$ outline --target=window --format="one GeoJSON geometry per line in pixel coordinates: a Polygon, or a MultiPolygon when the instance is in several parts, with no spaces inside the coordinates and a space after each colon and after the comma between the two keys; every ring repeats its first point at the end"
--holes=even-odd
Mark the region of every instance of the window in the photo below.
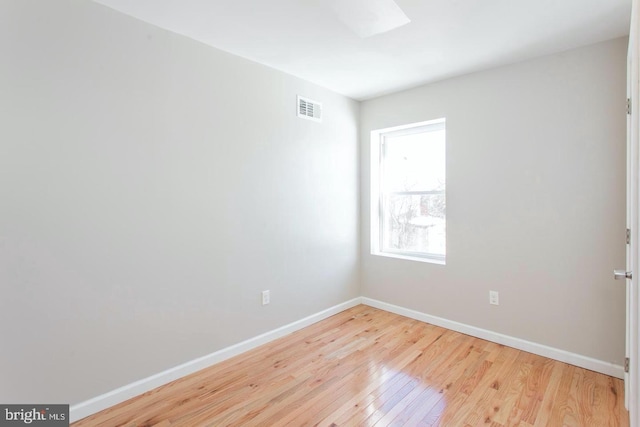
{"type": "Polygon", "coordinates": [[[445,119],[431,121],[375,131],[371,135],[371,250],[372,254],[439,263],[444,264],[446,252],[446,197],[445,193],[446,175],[446,161],[445,119]]]}

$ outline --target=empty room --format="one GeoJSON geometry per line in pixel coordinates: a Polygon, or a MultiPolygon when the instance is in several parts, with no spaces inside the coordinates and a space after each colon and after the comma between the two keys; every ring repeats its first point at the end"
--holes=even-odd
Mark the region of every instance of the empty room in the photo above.
{"type": "Polygon", "coordinates": [[[0,0],[0,426],[343,426],[640,427],[639,323],[637,283],[640,198],[638,1],[627,0],[0,0]]]}

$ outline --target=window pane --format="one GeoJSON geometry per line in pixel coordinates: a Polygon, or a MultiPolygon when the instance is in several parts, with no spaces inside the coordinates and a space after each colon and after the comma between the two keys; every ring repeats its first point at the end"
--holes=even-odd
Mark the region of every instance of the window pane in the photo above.
{"type": "Polygon", "coordinates": [[[384,137],[383,169],[384,191],[423,191],[444,190],[445,182],[445,130],[438,130],[404,135],[389,135],[384,137]]]}
{"type": "Polygon", "coordinates": [[[446,251],[446,143],[445,118],[373,131],[371,133],[371,254],[396,257],[444,264],[446,251]]]}
{"type": "Polygon", "coordinates": [[[445,193],[440,194],[406,195],[390,194],[386,199],[383,217],[383,250],[392,251],[402,251],[431,254],[444,256],[446,251],[446,212],[445,193]]]}

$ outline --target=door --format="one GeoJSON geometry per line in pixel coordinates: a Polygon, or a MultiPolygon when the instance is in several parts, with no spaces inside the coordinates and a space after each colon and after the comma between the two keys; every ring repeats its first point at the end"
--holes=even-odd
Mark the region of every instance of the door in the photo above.
{"type": "Polygon", "coordinates": [[[640,98],[639,85],[639,58],[640,46],[638,42],[639,8],[639,0],[633,0],[628,56],[628,67],[627,72],[628,78],[627,93],[628,103],[627,126],[627,223],[628,235],[626,271],[635,273],[625,274],[626,278],[627,313],[626,318],[626,356],[628,360],[628,370],[625,374],[625,405],[629,410],[631,427],[640,427],[640,417],[638,404],[640,380],[639,360],[638,313],[640,293],[638,291],[637,283],[640,276],[638,248],[640,244],[639,209],[640,170],[639,133],[639,102],[640,98]]]}
{"type": "Polygon", "coordinates": [[[630,36],[627,63],[627,156],[626,179],[626,204],[627,208],[626,221],[626,269],[614,271],[614,278],[618,280],[625,280],[626,289],[625,372],[624,376],[625,388],[625,406],[631,411],[631,405],[634,401],[634,396],[636,389],[634,385],[635,381],[631,374],[636,370],[631,368],[631,361],[636,362],[633,351],[637,335],[634,334],[634,319],[636,315],[636,307],[634,303],[635,293],[635,283],[640,275],[640,270],[637,269],[638,225],[638,178],[638,147],[637,138],[634,134],[633,127],[632,101],[634,68],[633,57],[633,43],[630,36]]]}
{"type": "Polygon", "coordinates": [[[640,208],[640,161],[639,126],[640,74],[639,61],[640,45],[638,41],[638,32],[640,20],[639,0],[633,0],[627,64],[627,222],[627,257],[625,270],[616,270],[614,274],[616,279],[625,279],[626,285],[626,311],[625,394],[625,405],[629,411],[630,427],[640,427],[640,418],[638,400],[640,396],[639,342],[638,313],[640,302],[640,293],[636,284],[640,278],[640,260],[639,256],[640,236],[639,212],[640,208]]]}

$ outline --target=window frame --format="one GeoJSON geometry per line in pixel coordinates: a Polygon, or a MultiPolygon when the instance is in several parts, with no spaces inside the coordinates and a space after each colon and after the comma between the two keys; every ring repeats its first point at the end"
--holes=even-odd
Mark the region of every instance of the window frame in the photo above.
{"type": "MultiPolygon", "coordinates": [[[[371,159],[370,180],[371,187],[370,244],[371,254],[376,255],[437,264],[446,265],[446,249],[444,255],[422,252],[385,249],[384,238],[384,217],[386,199],[393,195],[415,195],[444,194],[446,201],[446,176],[445,180],[445,189],[441,191],[391,191],[387,193],[383,191],[382,186],[384,179],[384,160],[383,149],[385,138],[390,136],[394,137],[441,130],[446,130],[446,118],[432,120],[371,131],[371,159]]],[[[445,137],[445,154],[446,152],[446,135],[445,137]]]]}

